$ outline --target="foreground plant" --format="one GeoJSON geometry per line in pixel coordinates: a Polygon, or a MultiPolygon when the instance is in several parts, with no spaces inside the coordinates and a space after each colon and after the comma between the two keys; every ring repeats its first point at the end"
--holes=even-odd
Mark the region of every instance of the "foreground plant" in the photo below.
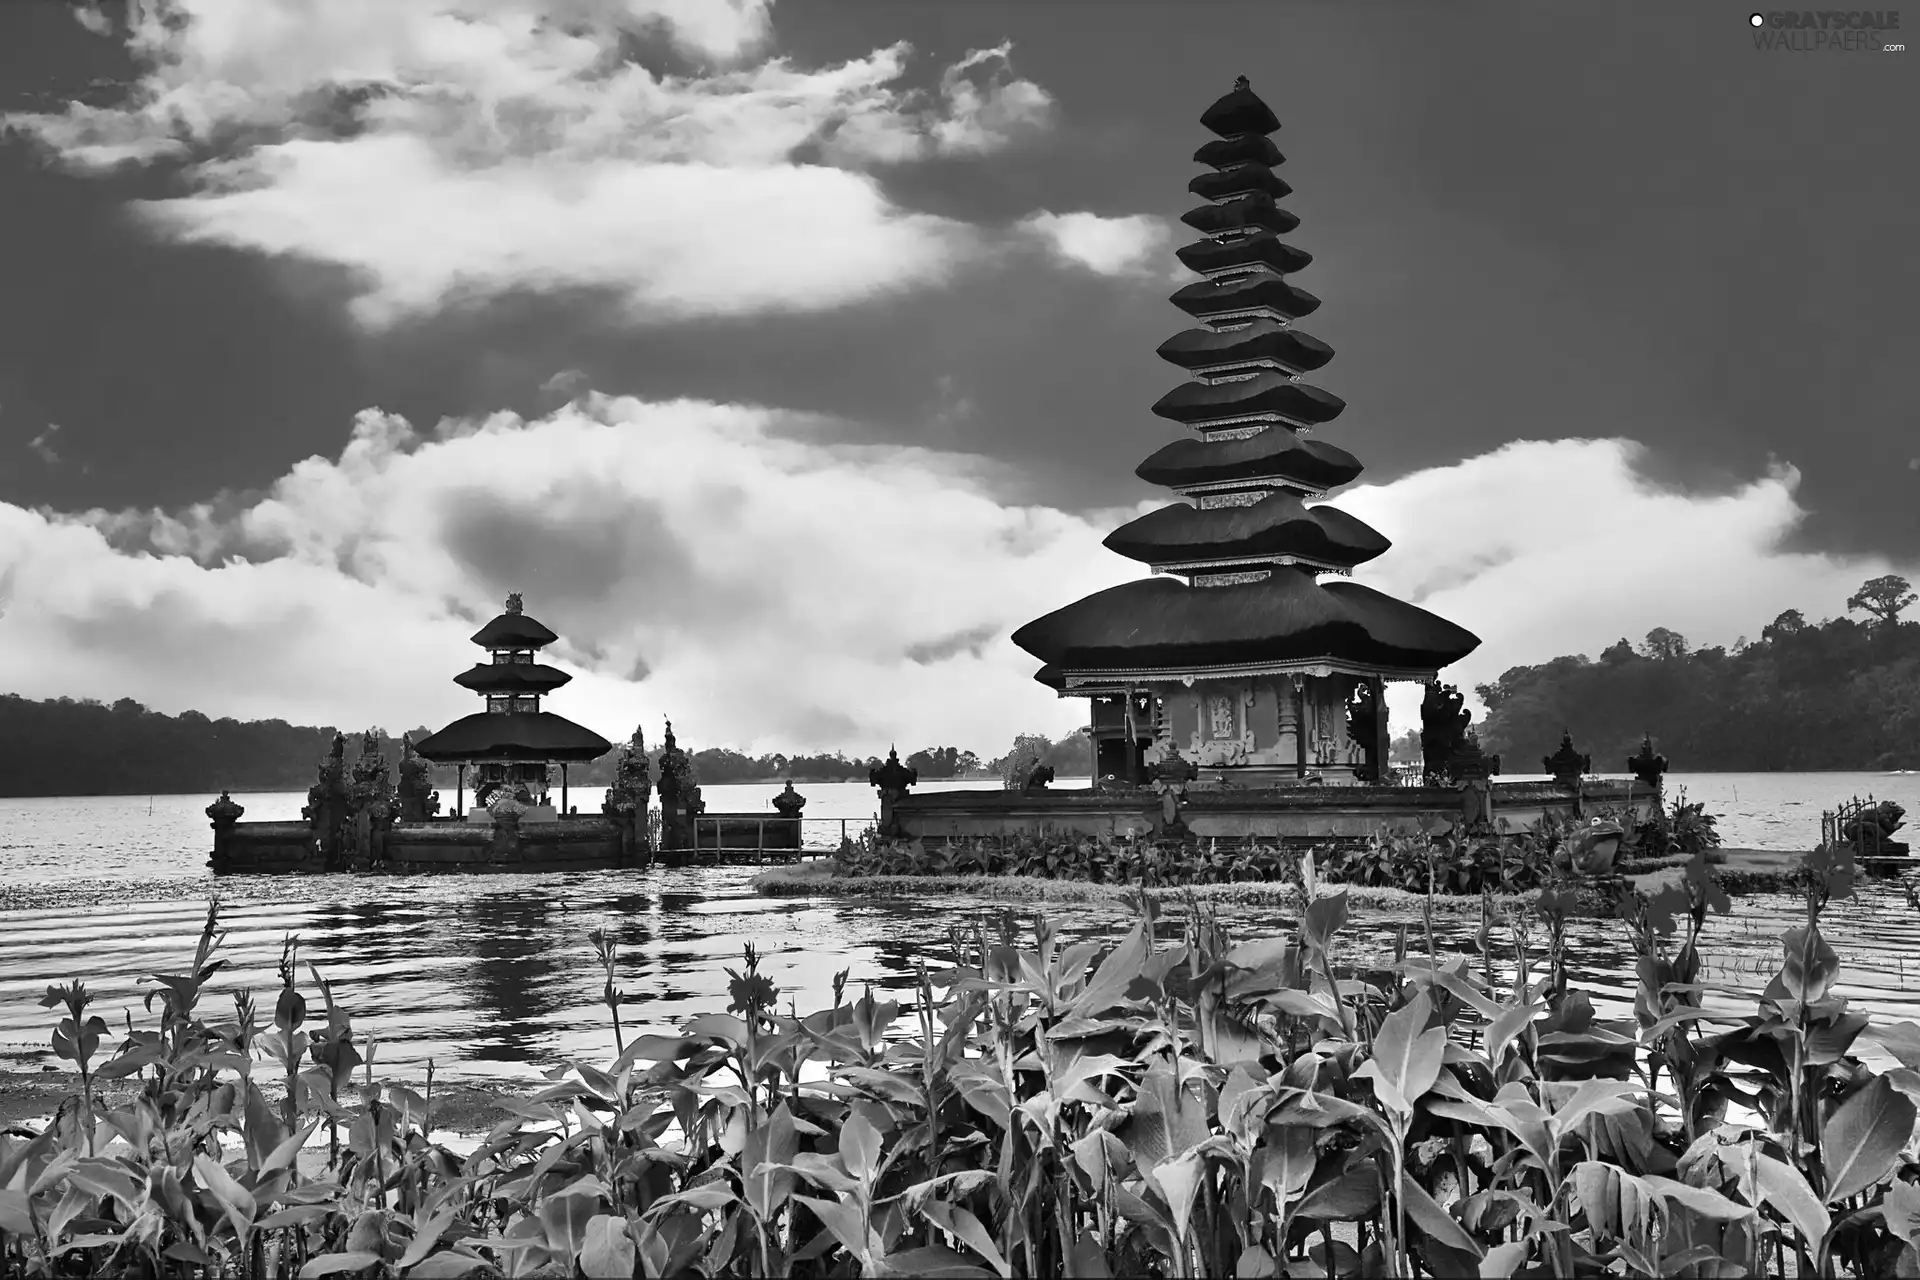
{"type": "MultiPolygon", "coordinates": [[[[1920,1090],[1920,1026],[1895,1024],[1880,1039],[1906,1066],[1876,1074],[1849,1052],[1868,1022],[1832,992],[1839,961],[1818,933],[1821,911],[1853,887],[1843,853],[1809,859],[1805,923],[1784,936],[1781,968],[1763,991],[1739,994],[1706,981],[1700,939],[1722,900],[1702,859],[1672,891],[1621,902],[1640,962],[1634,1021],[1610,1027],[1566,980],[1560,889],[1508,923],[1505,953],[1487,900],[1474,955],[1424,954],[1360,972],[1340,963],[1348,901],[1307,859],[1295,868],[1305,907],[1287,935],[1239,942],[1196,900],[1176,922],[1142,892],[1135,927],[1118,943],[1069,941],[1044,919],[1026,937],[1009,917],[954,928],[945,956],[920,966],[908,1003],[846,994],[841,972],[828,1010],[785,1013],[753,947],[730,975],[728,1011],[691,1018],[678,1036],[620,1036],[611,1062],[567,1064],[463,1158],[432,1142],[428,1099],[386,1083],[320,974],[327,1023],[309,1036],[289,944],[273,1030],[258,1030],[244,993],[230,1022],[205,1021],[198,995],[218,964],[215,914],[189,976],[162,978],[161,1030],[132,1030],[115,1058],[82,1074],[74,1105],[37,1136],[0,1139],[0,1265],[20,1275],[718,1276],[1572,1276],[1701,1277],[1774,1274],[1872,1276],[1920,1270],[1914,1095],[1920,1090]],[[141,1096],[92,1122],[95,1081],[144,1073],[141,1096]],[[267,1103],[250,1073],[257,1056],[281,1059],[290,1092],[284,1114],[267,1103]],[[323,1121],[337,1134],[324,1165],[298,1158],[323,1121]]],[[[85,1049],[85,995],[66,988],[56,1045],[85,1049]]],[[[617,953],[604,934],[594,944],[609,1013],[618,1018],[617,953]]]]}

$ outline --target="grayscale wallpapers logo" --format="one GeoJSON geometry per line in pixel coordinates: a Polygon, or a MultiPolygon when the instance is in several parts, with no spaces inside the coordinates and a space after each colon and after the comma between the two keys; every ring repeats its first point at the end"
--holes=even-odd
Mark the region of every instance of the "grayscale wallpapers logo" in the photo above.
{"type": "Polygon", "coordinates": [[[1756,50],[1789,52],[1904,52],[1905,44],[1899,41],[1900,15],[1898,10],[1794,10],[1751,13],[1748,19],[1756,50]]]}

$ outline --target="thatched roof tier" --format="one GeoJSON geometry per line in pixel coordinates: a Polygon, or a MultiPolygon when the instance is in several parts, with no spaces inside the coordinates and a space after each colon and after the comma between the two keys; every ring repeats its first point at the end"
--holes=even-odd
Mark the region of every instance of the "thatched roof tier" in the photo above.
{"type": "Polygon", "coordinates": [[[1177,489],[1271,479],[1291,481],[1306,489],[1321,492],[1349,483],[1362,473],[1362,464],[1349,452],[1320,439],[1303,439],[1285,427],[1271,426],[1256,435],[1242,438],[1182,439],[1161,448],[1136,469],[1136,475],[1146,482],[1177,489]]]}
{"type": "Polygon", "coordinates": [[[1200,319],[1226,312],[1262,308],[1269,309],[1290,320],[1297,320],[1313,313],[1321,304],[1320,299],[1276,276],[1258,273],[1221,280],[1202,279],[1175,291],[1170,300],[1179,308],[1200,319]]]}
{"type": "Polygon", "coordinates": [[[1260,413],[1278,414],[1293,422],[1312,427],[1333,420],[1346,406],[1342,399],[1318,388],[1292,381],[1287,374],[1261,368],[1251,378],[1213,383],[1191,381],[1181,384],[1154,403],[1152,413],[1189,426],[1260,413]]]}
{"type": "Polygon", "coordinates": [[[1279,130],[1281,124],[1269,106],[1253,92],[1245,76],[1236,79],[1235,88],[1217,100],[1201,114],[1200,124],[1224,138],[1233,138],[1246,134],[1266,135],[1279,130]]]}
{"type": "Polygon", "coordinates": [[[1164,360],[1189,370],[1269,359],[1297,372],[1310,372],[1326,365],[1335,353],[1324,341],[1261,316],[1245,328],[1223,331],[1201,328],[1186,329],[1161,344],[1156,351],[1164,360]]]}
{"type": "Polygon", "coordinates": [[[481,663],[454,677],[456,683],[474,692],[485,694],[545,694],[570,682],[572,675],[545,664],[519,663],[481,663]]]}
{"type": "Polygon", "coordinates": [[[599,735],[563,717],[547,712],[483,712],[465,716],[415,745],[416,753],[437,763],[465,763],[481,761],[547,761],[576,762],[593,760],[611,750],[611,744],[599,735]]]}
{"type": "Polygon", "coordinates": [[[472,643],[488,649],[538,649],[557,640],[558,635],[534,619],[516,611],[508,611],[496,616],[471,637],[472,643]]]}
{"type": "MultiPolygon", "coordinates": [[[[1225,201],[1237,196],[1264,203],[1264,207],[1289,220],[1292,225],[1275,228],[1282,231],[1291,230],[1299,221],[1292,214],[1275,209],[1273,202],[1290,194],[1294,188],[1264,163],[1249,162],[1213,172],[1197,175],[1188,182],[1189,193],[1210,201],[1225,201]]],[[[1216,230],[1193,222],[1191,215],[1183,215],[1182,221],[1201,230],[1216,230]]]]}
{"type": "Polygon", "coordinates": [[[1153,670],[1319,660],[1346,661],[1396,669],[1437,669],[1470,655],[1480,642],[1473,634],[1422,609],[1352,582],[1316,583],[1308,573],[1279,568],[1266,580],[1227,586],[1195,588],[1168,577],[1146,578],[1100,592],[1033,621],[1013,634],[1013,642],[1043,662],[1064,671],[1153,670]]]}
{"type": "Polygon", "coordinates": [[[1308,507],[1291,491],[1279,490],[1250,505],[1201,508],[1177,502],[1125,524],[1105,538],[1104,546],[1120,555],[1157,566],[1247,558],[1262,555],[1297,557],[1326,566],[1350,568],[1387,552],[1391,541],[1356,517],[1329,506],[1308,507]]]}
{"type": "Polygon", "coordinates": [[[1189,269],[1202,273],[1249,267],[1263,267],[1282,275],[1304,269],[1312,260],[1311,254],[1282,242],[1272,231],[1260,230],[1251,234],[1224,240],[1206,239],[1184,246],[1176,251],[1176,258],[1189,269]]]}
{"type": "Polygon", "coordinates": [[[1270,138],[1257,134],[1246,134],[1234,138],[1210,140],[1197,149],[1192,158],[1196,162],[1223,170],[1236,164],[1253,163],[1272,167],[1284,163],[1284,157],[1270,138]]]}

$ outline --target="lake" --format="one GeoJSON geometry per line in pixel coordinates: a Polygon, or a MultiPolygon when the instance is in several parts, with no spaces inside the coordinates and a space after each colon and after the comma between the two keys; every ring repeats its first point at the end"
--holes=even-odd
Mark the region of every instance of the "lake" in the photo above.
{"type": "MultiPolygon", "coordinates": [[[[213,983],[219,1006],[240,986],[270,994],[283,936],[299,934],[302,955],[332,981],[362,1034],[379,1037],[378,1062],[415,1075],[430,1057],[450,1079],[532,1074],[573,1056],[606,1057],[613,1046],[587,933],[604,926],[620,941],[627,1027],[663,1031],[727,1004],[725,970],[750,940],[766,955],[765,972],[806,1011],[829,1002],[833,972],[850,968],[853,983],[904,990],[921,958],[940,964],[948,926],[1003,907],[961,896],[909,901],[760,897],[750,887],[752,868],[680,869],[552,875],[397,878],[336,876],[212,878],[206,871],[209,796],[0,799],[0,1068],[44,1065],[53,1014],[36,1004],[47,983],[80,975],[100,996],[96,1009],[118,1030],[128,1008],[141,1020],[139,977],[185,966],[214,891],[223,899],[230,965],[213,983]]],[[[1799,849],[1818,841],[1820,811],[1854,794],[1895,800],[1920,812],[1920,776],[1865,774],[1682,774],[1670,780],[1718,815],[1729,847],[1799,849]]],[[[1920,1017],[1920,922],[1897,886],[1874,884],[1828,924],[1844,964],[1842,990],[1878,1019],[1920,1017]]],[[[1795,904],[1779,897],[1736,899],[1736,913],[1711,925],[1706,946],[1717,979],[1757,989],[1771,970],[1795,904]]],[[[1572,974],[1609,1016],[1625,1016],[1632,966],[1619,925],[1580,924],[1572,974]]],[[[873,789],[853,783],[804,785],[811,838],[872,816],[873,789]]],[[[1056,921],[1074,937],[1114,936],[1129,925],[1121,908],[1073,904],[1056,921]]],[[[711,810],[767,810],[778,786],[705,786],[711,810]]],[[[237,795],[251,819],[297,818],[303,793],[237,795]]],[[[1382,953],[1392,945],[1390,922],[1362,913],[1354,947],[1382,953]]],[[[1257,936],[1282,925],[1269,910],[1226,912],[1237,937],[1257,936]]],[[[1466,948],[1471,924],[1443,919],[1442,947],[1466,948]]],[[[570,798],[583,812],[598,807],[600,790],[582,787],[570,798]]]]}

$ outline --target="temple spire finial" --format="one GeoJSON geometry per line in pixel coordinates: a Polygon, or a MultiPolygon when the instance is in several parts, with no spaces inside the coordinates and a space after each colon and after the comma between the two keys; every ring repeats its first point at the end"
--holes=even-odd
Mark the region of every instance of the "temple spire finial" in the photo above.
{"type": "Polygon", "coordinates": [[[521,592],[512,592],[507,597],[505,603],[505,613],[512,615],[519,615],[523,613],[523,602],[521,592]]]}
{"type": "Polygon", "coordinates": [[[1250,90],[1250,80],[1244,75],[1236,76],[1233,87],[1237,91],[1243,91],[1250,90]]]}

